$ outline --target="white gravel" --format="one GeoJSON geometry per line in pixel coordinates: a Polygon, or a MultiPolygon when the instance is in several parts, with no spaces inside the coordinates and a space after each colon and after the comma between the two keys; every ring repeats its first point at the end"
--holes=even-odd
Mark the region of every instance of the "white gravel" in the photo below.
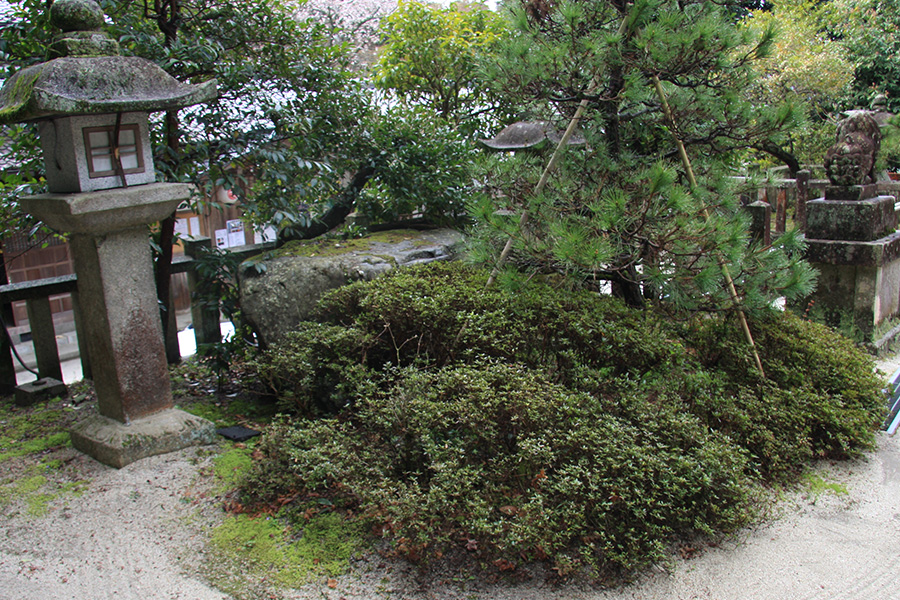
{"type": "Polygon", "coordinates": [[[69,449],[75,468],[91,481],[89,489],[78,497],[68,497],[53,506],[45,517],[31,517],[24,512],[0,518],[0,599],[5,600],[55,600],[148,599],[222,600],[229,597],[215,590],[196,577],[185,574],[182,563],[193,564],[197,552],[202,551],[203,539],[192,527],[192,485],[197,473],[196,461],[190,460],[196,451],[190,450],[142,460],[119,470],[103,466],[69,449]]]}

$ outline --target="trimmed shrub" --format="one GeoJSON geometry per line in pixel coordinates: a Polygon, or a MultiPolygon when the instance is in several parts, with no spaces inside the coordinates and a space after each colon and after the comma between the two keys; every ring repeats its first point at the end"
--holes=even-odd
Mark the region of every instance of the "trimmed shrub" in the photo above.
{"type": "Polygon", "coordinates": [[[390,371],[345,418],[302,423],[276,435],[282,445],[286,441],[289,468],[310,491],[352,497],[366,513],[388,524],[391,539],[410,557],[433,556],[456,547],[505,563],[549,558],[564,571],[580,566],[634,569],[662,558],[673,535],[730,531],[745,523],[751,509],[745,457],[741,450],[666,399],[661,401],[656,421],[641,428],[609,412],[593,396],[569,390],[522,366],[484,361],[471,366],[451,366],[432,372],[409,368],[390,371]]]}
{"type": "Polygon", "coordinates": [[[369,344],[367,336],[357,329],[333,326],[312,322],[300,323],[297,330],[291,332],[270,351],[247,362],[246,366],[263,383],[278,396],[286,409],[295,413],[313,416],[335,413],[351,403],[356,393],[357,380],[366,377],[365,352],[369,344]]]}
{"type": "Polygon", "coordinates": [[[244,489],[244,502],[266,502],[286,488],[329,496],[375,520],[398,551],[413,559],[440,556],[454,548],[507,569],[526,560],[549,560],[562,574],[579,568],[632,570],[661,559],[675,536],[734,531],[752,517],[757,488],[768,481],[792,481],[813,457],[848,457],[871,445],[883,399],[871,359],[825,328],[776,312],[751,320],[769,378],[761,381],[737,326],[721,316],[702,316],[678,324],[649,311],[636,311],[611,298],[537,282],[525,283],[513,292],[484,288],[486,273],[457,264],[433,264],[335,290],[321,302],[321,323],[311,323],[255,361],[257,372],[303,416],[329,415],[318,420],[298,419],[275,426],[261,446],[262,459],[244,489]]]}
{"type": "Polygon", "coordinates": [[[320,303],[320,321],[355,328],[368,334],[374,342],[366,349],[370,366],[417,364],[440,365],[469,362],[483,356],[506,359],[563,376],[576,364],[587,364],[616,376],[644,372],[661,363],[678,360],[683,351],[677,344],[678,330],[649,312],[638,311],[613,298],[600,298],[597,294],[537,283],[523,285],[512,293],[497,288],[485,289],[487,272],[457,263],[438,263],[396,272],[372,282],[358,282],[329,292],[320,303]]]}

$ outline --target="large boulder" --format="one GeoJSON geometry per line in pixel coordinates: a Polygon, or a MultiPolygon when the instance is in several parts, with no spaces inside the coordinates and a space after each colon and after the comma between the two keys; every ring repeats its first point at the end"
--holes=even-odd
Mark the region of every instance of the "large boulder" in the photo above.
{"type": "Polygon", "coordinates": [[[349,240],[319,240],[290,242],[261,260],[249,261],[242,266],[240,278],[240,299],[243,315],[259,336],[263,346],[271,345],[313,314],[318,301],[326,291],[360,280],[371,280],[395,268],[432,261],[454,259],[462,249],[463,235],[453,230],[440,229],[427,231],[397,230],[375,233],[364,238],[349,240]],[[255,268],[255,264],[264,264],[264,269],[255,268]]]}

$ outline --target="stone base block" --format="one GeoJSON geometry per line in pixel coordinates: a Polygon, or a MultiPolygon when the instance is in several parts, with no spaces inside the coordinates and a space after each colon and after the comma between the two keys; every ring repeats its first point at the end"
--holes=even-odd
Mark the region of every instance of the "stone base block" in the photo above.
{"type": "Polygon", "coordinates": [[[100,415],[96,415],[77,425],[70,433],[73,446],[80,451],[103,463],[116,468],[120,468],[140,459],[179,450],[190,446],[210,444],[216,440],[215,427],[211,422],[177,409],[168,409],[146,417],[134,420],[128,425],[100,415]]]}
{"type": "Polygon", "coordinates": [[[895,201],[893,196],[879,196],[857,201],[822,198],[807,202],[806,207],[807,228],[806,235],[808,239],[856,241],[873,241],[893,233],[897,226],[897,217],[894,209],[895,201]]]}
{"type": "Polygon", "coordinates": [[[860,201],[875,197],[877,196],[878,185],[874,184],[867,184],[865,185],[842,186],[828,185],[825,189],[825,199],[839,201],[860,201]]]}
{"type": "Polygon", "coordinates": [[[47,377],[39,379],[35,381],[20,385],[15,388],[14,401],[17,406],[30,406],[44,400],[58,396],[63,398],[67,393],[67,387],[63,382],[56,379],[47,377]]]}

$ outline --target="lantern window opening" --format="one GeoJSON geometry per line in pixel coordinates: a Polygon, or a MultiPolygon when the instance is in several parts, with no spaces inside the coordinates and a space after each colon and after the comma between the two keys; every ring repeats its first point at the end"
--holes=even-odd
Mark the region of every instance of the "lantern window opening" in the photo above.
{"type": "Polygon", "coordinates": [[[138,124],[120,124],[115,126],[89,127],[83,129],[89,176],[95,178],[114,176],[119,174],[119,162],[123,174],[144,172],[145,168],[138,124]],[[114,143],[116,129],[118,129],[118,144],[114,143]]]}

